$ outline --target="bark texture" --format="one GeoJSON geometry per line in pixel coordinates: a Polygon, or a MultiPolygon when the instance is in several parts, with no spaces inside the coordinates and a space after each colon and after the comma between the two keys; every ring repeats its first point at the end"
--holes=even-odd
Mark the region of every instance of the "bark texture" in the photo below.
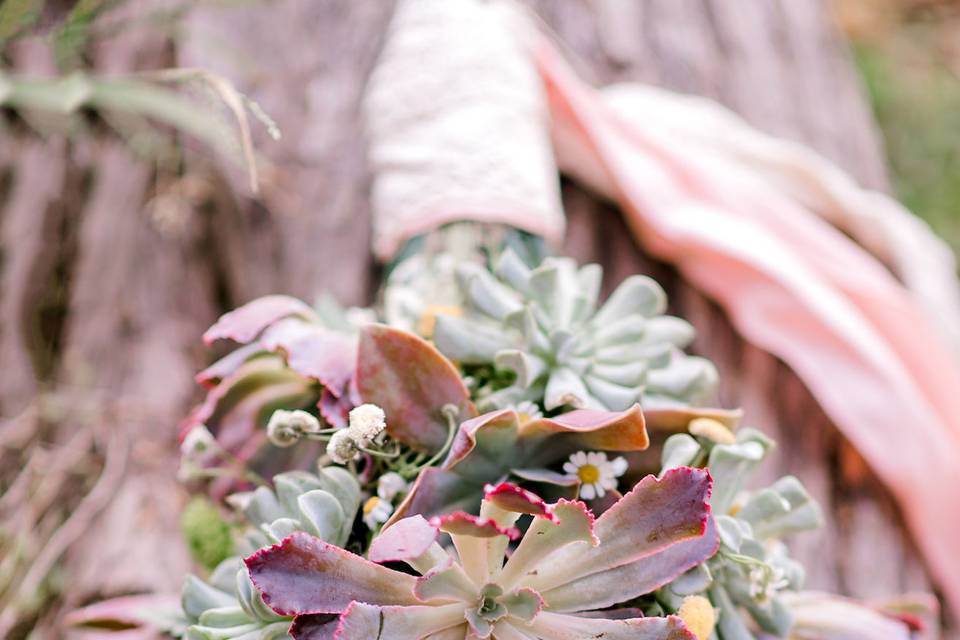
{"type": "MultiPolygon", "coordinates": [[[[127,409],[114,416],[108,428],[124,432],[130,450],[127,472],[113,499],[65,555],[72,601],[158,588],[177,589],[186,564],[179,540],[176,509],[183,498],[174,481],[176,423],[198,396],[190,377],[209,357],[200,346],[200,333],[219,313],[265,293],[290,293],[309,300],[327,290],[345,304],[368,303],[378,277],[369,255],[368,178],[359,112],[363,86],[378,54],[394,3],[345,0],[282,0],[237,8],[195,8],[177,40],[117,39],[95,53],[99,67],[115,71],[179,62],[220,71],[261,104],[285,133],[278,143],[261,138],[257,148],[269,163],[261,200],[250,197],[234,170],[195,169],[215,186],[189,198],[192,207],[173,232],[151,213],[165,175],[117,142],[98,138],[80,143],[6,140],[0,149],[0,240],[4,259],[0,267],[0,416],[13,417],[41,391],[122,399],[127,409]]],[[[848,58],[821,0],[727,2],[723,0],[532,0],[528,2],[569,48],[583,73],[597,82],[637,80],[709,96],[733,108],[759,128],[810,144],[869,186],[886,187],[880,144],[848,58]]],[[[796,537],[793,553],[809,567],[808,586],[861,596],[878,596],[931,586],[892,502],[795,376],[782,363],[740,340],[720,311],[667,266],[649,261],[634,245],[617,212],[574,184],[563,186],[569,221],[567,251],[582,261],[600,261],[610,285],[635,272],[650,273],[667,287],[673,310],[699,328],[695,350],[715,361],[722,375],[721,402],[746,408],[747,422],[766,430],[784,446],[764,471],[769,478],[788,472],[800,477],[824,507],[829,519],[822,532],[796,537]]],[[[36,55],[18,58],[21,68],[36,67],[36,55]]]]}

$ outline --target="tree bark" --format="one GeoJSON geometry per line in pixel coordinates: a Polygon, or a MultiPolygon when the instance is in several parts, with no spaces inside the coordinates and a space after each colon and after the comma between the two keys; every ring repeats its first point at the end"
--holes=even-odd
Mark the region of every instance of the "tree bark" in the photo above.
{"type": "MultiPolygon", "coordinates": [[[[289,293],[310,300],[326,290],[346,304],[368,303],[378,279],[369,251],[368,176],[359,111],[365,81],[375,62],[393,9],[393,2],[280,0],[237,8],[199,6],[192,10],[181,39],[149,44],[123,39],[99,51],[100,66],[114,70],[164,62],[173,47],[180,64],[207,67],[230,78],[277,120],[284,137],[276,144],[261,136],[256,146],[267,162],[261,199],[252,198],[230,168],[213,177],[214,193],[191,212],[181,234],[164,234],[148,213],[158,177],[154,167],[135,158],[117,142],[27,143],[15,157],[7,145],[0,153],[0,236],[4,258],[0,270],[0,362],[6,382],[0,390],[1,415],[11,416],[41,390],[70,394],[91,392],[135,407],[109,426],[127,432],[132,446],[128,472],[113,502],[66,558],[71,600],[156,589],[176,589],[186,566],[176,522],[181,496],[174,480],[176,423],[199,394],[190,378],[209,358],[200,347],[200,334],[217,314],[265,293],[289,293]],[[65,315],[39,338],[30,332],[48,299],[37,290],[61,286],[65,315]]],[[[807,143],[871,187],[886,187],[881,146],[845,50],[821,0],[725,2],[721,0],[529,0],[530,4],[577,58],[580,68],[598,83],[635,80],[716,98],[763,130],[807,143]]],[[[694,350],[716,361],[722,377],[720,396],[724,406],[744,406],[748,423],[764,429],[782,444],[764,475],[796,474],[825,508],[827,524],[819,533],[797,536],[792,552],[808,566],[808,587],[874,597],[931,586],[893,503],[793,373],[774,358],[741,341],[717,307],[681,280],[669,266],[652,262],[635,247],[617,211],[574,184],[563,185],[569,223],[567,251],[582,261],[600,261],[609,287],[633,272],[649,273],[667,287],[674,313],[690,320],[699,330],[694,350]]]]}

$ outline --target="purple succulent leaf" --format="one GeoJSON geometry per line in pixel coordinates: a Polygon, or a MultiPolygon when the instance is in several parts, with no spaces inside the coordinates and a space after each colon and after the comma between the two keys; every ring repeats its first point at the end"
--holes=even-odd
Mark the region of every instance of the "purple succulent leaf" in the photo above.
{"type": "MultiPolygon", "coordinates": [[[[581,640],[585,638],[603,638],[603,640],[696,640],[695,636],[688,630],[682,620],[677,616],[636,618],[620,620],[597,618],[588,618],[544,611],[530,625],[522,625],[512,621],[508,623],[527,634],[512,636],[516,638],[530,637],[545,638],[552,640],[581,640]]],[[[502,637],[497,626],[494,632],[497,638],[502,637]]]]}
{"type": "MultiPolygon", "coordinates": [[[[157,631],[149,628],[149,616],[143,615],[147,611],[169,611],[177,614],[180,610],[180,597],[175,594],[155,594],[146,595],[125,596],[102,601],[68,612],[63,621],[66,627],[116,628],[121,627],[135,627],[142,631],[146,629],[153,635],[157,631]]],[[[115,634],[110,635],[115,638],[119,636],[115,634]]]]}
{"type": "Polygon", "coordinates": [[[400,520],[388,528],[382,530],[380,534],[372,540],[368,553],[368,557],[372,562],[379,563],[402,561],[418,558],[428,551],[435,542],[439,534],[438,526],[430,523],[420,515],[410,517],[400,520]]]}
{"type": "Polygon", "coordinates": [[[524,460],[526,465],[535,467],[547,465],[562,459],[579,449],[588,449],[606,451],[642,451],[650,445],[645,426],[644,414],[638,404],[622,412],[614,412],[591,410],[576,410],[551,418],[543,418],[521,424],[519,438],[525,452],[524,460]]]}
{"type": "Polygon", "coordinates": [[[472,512],[476,511],[480,504],[483,484],[468,482],[458,474],[435,467],[429,467],[421,471],[409,493],[384,526],[388,527],[403,518],[418,514],[428,518],[460,510],[472,512]]]}
{"type": "MultiPolygon", "coordinates": [[[[549,596],[550,591],[597,573],[646,559],[680,542],[703,537],[710,519],[709,499],[712,481],[706,470],[681,467],[667,472],[661,480],[648,475],[620,500],[596,520],[595,534],[602,544],[594,547],[587,544],[570,545],[548,556],[528,585],[541,592],[551,608],[555,605],[549,596]]],[[[597,606],[584,606],[579,608],[601,608],[597,606]]]]}
{"type": "Polygon", "coordinates": [[[283,318],[296,315],[308,320],[317,320],[316,314],[307,304],[293,297],[281,295],[271,295],[256,299],[221,316],[216,323],[204,333],[203,339],[206,344],[210,344],[219,339],[229,339],[242,344],[250,343],[267,327],[283,318]]]}
{"type": "Polygon", "coordinates": [[[670,582],[689,570],[713,556],[719,548],[719,539],[714,521],[711,516],[704,535],[676,543],[658,552],[615,568],[595,573],[544,593],[544,597],[555,611],[579,611],[585,608],[590,609],[607,607],[651,592],[670,582]]]}
{"type": "Polygon", "coordinates": [[[336,640],[370,640],[382,638],[393,640],[419,640],[463,623],[464,619],[464,603],[458,603],[436,606],[379,606],[354,601],[343,614],[335,636],[336,640]]]}
{"type": "Polygon", "coordinates": [[[457,407],[461,419],[475,417],[476,410],[455,366],[429,343],[411,333],[383,325],[371,324],[362,328],[360,335],[357,374],[358,388],[363,401],[375,404],[383,408],[387,417],[388,431],[393,437],[415,449],[431,452],[440,451],[447,440],[448,426],[442,407],[449,405],[457,407]]]}
{"type": "Polygon", "coordinates": [[[513,461],[523,453],[517,443],[520,425],[519,415],[513,409],[505,409],[484,414],[466,421],[461,424],[456,434],[449,453],[442,465],[442,469],[451,470],[456,469],[457,474],[478,483],[492,482],[509,473],[513,461]]]}
{"type": "Polygon", "coordinates": [[[297,640],[335,640],[336,631],[339,625],[339,614],[303,614],[295,618],[288,632],[289,636],[297,640]]]}
{"type": "Polygon", "coordinates": [[[282,319],[265,330],[260,341],[264,349],[275,352],[279,351],[284,353],[289,367],[301,375],[318,381],[334,396],[338,398],[342,396],[354,374],[357,356],[357,337],[327,329],[318,325],[306,323],[296,319],[282,319]]]}
{"type": "Polygon", "coordinates": [[[527,514],[542,518],[555,523],[559,521],[554,513],[555,506],[547,503],[537,495],[514,484],[505,482],[497,485],[487,485],[484,489],[484,501],[501,510],[519,514],[527,514]]]}
{"type": "Polygon", "coordinates": [[[519,478],[526,481],[553,485],[565,487],[573,487],[580,484],[580,479],[570,475],[546,469],[527,469],[513,468],[512,473],[519,478]]]}
{"type": "Polygon", "coordinates": [[[249,451],[256,449],[251,442],[257,432],[258,426],[267,419],[275,408],[301,408],[310,406],[318,395],[315,386],[308,380],[285,367],[277,356],[265,356],[250,360],[208,392],[203,402],[190,413],[181,426],[181,439],[195,426],[205,424],[216,437],[221,446],[244,459],[243,455],[250,456],[249,451]],[[249,452],[241,455],[241,450],[249,452]]]}
{"type": "Polygon", "coordinates": [[[197,374],[194,379],[199,384],[209,389],[214,387],[224,379],[236,372],[243,363],[263,349],[259,343],[252,343],[239,347],[197,374]]]}
{"type": "Polygon", "coordinates": [[[295,533],[276,545],[261,550],[244,560],[252,580],[263,594],[264,602],[280,615],[294,615],[343,612],[354,600],[383,605],[412,605],[417,603],[413,593],[415,580],[412,576],[383,567],[305,533],[295,533]]]}

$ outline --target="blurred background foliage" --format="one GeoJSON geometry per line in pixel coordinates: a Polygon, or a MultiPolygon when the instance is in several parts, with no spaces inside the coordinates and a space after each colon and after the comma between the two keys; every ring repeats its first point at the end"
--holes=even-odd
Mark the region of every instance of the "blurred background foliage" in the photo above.
{"type": "Polygon", "coordinates": [[[885,140],[893,190],[906,206],[923,218],[958,251],[960,247],[960,95],[960,3],[956,0],[834,0],[839,24],[850,40],[853,53],[885,140]]]}

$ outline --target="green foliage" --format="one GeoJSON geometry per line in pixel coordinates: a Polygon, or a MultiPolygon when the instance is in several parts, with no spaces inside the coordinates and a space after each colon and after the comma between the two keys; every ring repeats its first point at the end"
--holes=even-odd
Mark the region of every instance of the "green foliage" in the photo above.
{"type": "Polygon", "coordinates": [[[960,201],[960,82],[945,55],[936,50],[937,39],[934,24],[916,24],[901,26],[901,31],[888,38],[862,43],[855,48],[855,58],[864,80],[878,122],[884,135],[888,160],[896,193],[908,208],[924,219],[957,250],[960,246],[960,215],[956,206],[960,201]]]}
{"type": "Polygon", "coordinates": [[[211,570],[232,554],[234,550],[231,527],[225,520],[217,507],[206,498],[197,496],[191,500],[181,515],[181,528],[192,558],[205,569],[211,570]]]}

